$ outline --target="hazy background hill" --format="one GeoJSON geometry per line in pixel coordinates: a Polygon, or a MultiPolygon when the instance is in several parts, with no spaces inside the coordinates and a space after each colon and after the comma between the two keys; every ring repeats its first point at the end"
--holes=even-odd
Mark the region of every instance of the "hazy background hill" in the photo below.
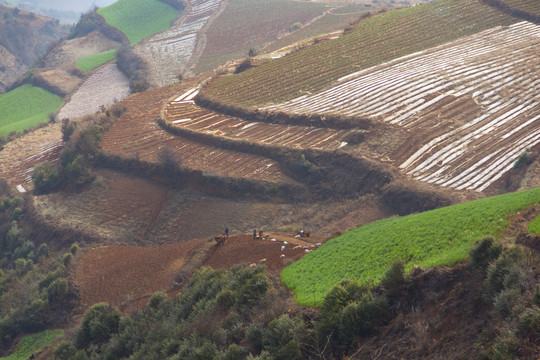
{"type": "Polygon", "coordinates": [[[100,7],[107,6],[117,1],[115,0],[79,0],[75,1],[65,0],[0,0],[0,4],[6,4],[15,6],[19,8],[37,13],[43,15],[52,17],[59,20],[63,23],[74,23],[78,21],[80,14],[96,6],[100,7]]]}
{"type": "Polygon", "coordinates": [[[0,93],[2,93],[23,74],[24,74],[37,59],[48,51],[51,45],[59,40],[66,30],[60,25],[58,20],[37,15],[11,7],[0,6],[0,93]]]}

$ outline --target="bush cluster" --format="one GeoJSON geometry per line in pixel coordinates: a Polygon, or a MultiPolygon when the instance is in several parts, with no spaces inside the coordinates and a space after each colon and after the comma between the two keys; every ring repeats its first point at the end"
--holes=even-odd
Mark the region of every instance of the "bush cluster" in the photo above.
{"type": "Polygon", "coordinates": [[[24,212],[24,200],[19,197],[13,197],[6,195],[1,198],[0,203],[0,355],[11,346],[13,341],[22,332],[29,333],[43,330],[49,325],[57,315],[53,315],[56,310],[62,308],[68,311],[70,307],[65,305],[69,295],[69,287],[64,266],[59,259],[51,259],[49,247],[45,243],[37,244],[24,233],[26,226],[21,216],[24,212]]]}

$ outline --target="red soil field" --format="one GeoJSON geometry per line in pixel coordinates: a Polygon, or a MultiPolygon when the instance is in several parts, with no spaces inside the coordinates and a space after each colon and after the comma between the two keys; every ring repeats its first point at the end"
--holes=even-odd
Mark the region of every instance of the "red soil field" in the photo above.
{"type": "Polygon", "coordinates": [[[136,306],[143,307],[153,292],[163,289],[171,294],[177,293],[176,289],[182,285],[175,282],[175,277],[179,274],[188,275],[200,266],[210,266],[216,268],[227,268],[244,263],[264,263],[271,272],[281,271],[290,260],[297,260],[305,254],[305,248],[301,245],[314,249],[312,243],[323,242],[325,238],[315,236],[308,238],[308,242],[285,235],[272,233],[268,240],[253,239],[252,235],[231,235],[225,245],[219,246],[211,239],[200,239],[150,248],[119,246],[102,247],[89,250],[78,261],[75,277],[75,283],[80,292],[81,304],[86,308],[98,302],[106,301],[113,305],[126,309],[136,306]],[[290,242],[286,245],[281,241],[286,239],[290,242]],[[274,242],[270,240],[273,236],[278,240],[274,242]],[[284,252],[280,249],[285,246],[284,252]]]}
{"type": "Polygon", "coordinates": [[[185,86],[174,86],[155,89],[132,96],[119,104],[127,108],[126,114],[119,119],[105,136],[102,143],[103,150],[107,153],[129,158],[137,158],[143,161],[158,163],[157,153],[164,147],[171,149],[180,160],[183,166],[197,170],[230,177],[266,180],[277,182],[294,183],[292,179],[283,173],[276,162],[265,157],[221,149],[205,144],[193,141],[170,134],[159,127],[156,121],[160,114],[161,109],[172,95],[184,92],[189,87],[185,86]]]}

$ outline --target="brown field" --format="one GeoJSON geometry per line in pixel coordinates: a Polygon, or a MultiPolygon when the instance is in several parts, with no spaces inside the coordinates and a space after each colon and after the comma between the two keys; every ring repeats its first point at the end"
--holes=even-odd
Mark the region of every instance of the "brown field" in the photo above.
{"type": "Polygon", "coordinates": [[[315,243],[324,242],[327,238],[315,237],[306,238],[311,242],[302,241],[303,246],[291,243],[284,245],[282,241],[290,238],[279,234],[271,234],[277,241],[254,239],[249,235],[232,235],[223,246],[218,246],[214,241],[207,238],[156,247],[145,248],[122,246],[107,246],[89,250],[78,260],[75,278],[75,283],[81,295],[81,304],[86,308],[98,302],[106,301],[125,310],[145,305],[152,293],[162,290],[174,293],[182,283],[197,267],[206,266],[217,268],[228,268],[237,264],[261,263],[266,265],[268,270],[273,272],[281,270],[289,260],[297,260],[305,254],[305,249],[313,250],[315,243]],[[280,249],[285,245],[285,251],[280,249]]]}
{"type": "Polygon", "coordinates": [[[31,177],[34,167],[38,164],[47,161],[54,162],[58,160],[59,155],[62,145],[60,124],[53,124],[24,135],[7,143],[0,152],[0,178],[4,178],[13,186],[22,185],[27,189],[32,188],[31,181],[31,177]]]}
{"type": "Polygon", "coordinates": [[[193,169],[228,177],[244,178],[277,182],[294,183],[296,182],[283,173],[276,162],[265,157],[221,149],[170,134],[157,125],[156,120],[160,114],[161,108],[170,96],[185,91],[185,87],[176,85],[171,87],[164,87],[130,97],[120,104],[127,107],[127,114],[122,117],[105,136],[102,144],[103,150],[107,153],[154,163],[158,162],[158,152],[164,147],[171,149],[179,159],[182,165],[193,169]]]}

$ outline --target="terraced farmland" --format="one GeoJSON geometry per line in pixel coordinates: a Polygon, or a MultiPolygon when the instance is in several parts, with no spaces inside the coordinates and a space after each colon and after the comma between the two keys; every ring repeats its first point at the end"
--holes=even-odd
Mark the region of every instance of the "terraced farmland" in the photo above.
{"type": "Polygon", "coordinates": [[[219,77],[205,88],[204,93],[213,98],[243,106],[259,105],[271,102],[280,102],[318,91],[344,76],[366,68],[473,34],[501,25],[506,26],[519,21],[478,0],[442,0],[429,4],[391,11],[360,21],[353,30],[337,39],[319,43],[239,74],[219,77]]]}
{"type": "Polygon", "coordinates": [[[107,107],[118,101],[122,100],[130,95],[131,91],[129,86],[129,82],[125,75],[118,70],[116,64],[110,64],[100,69],[89,77],[71,97],[69,102],[61,108],[56,117],[59,120],[66,118],[72,119],[97,112],[101,106],[107,107]]]}
{"type": "Polygon", "coordinates": [[[29,133],[6,144],[0,154],[0,178],[6,179],[14,186],[21,185],[25,191],[30,187],[32,173],[36,165],[46,161],[54,162],[58,161],[60,152],[62,148],[62,140],[60,127],[60,123],[56,123],[29,133]]]}
{"type": "Polygon", "coordinates": [[[540,2],[539,2],[535,0],[501,0],[501,3],[505,4],[511,7],[511,8],[526,12],[532,15],[536,16],[540,16],[540,2]]]}
{"type": "Polygon", "coordinates": [[[159,127],[155,120],[159,115],[162,107],[167,98],[175,92],[175,87],[165,87],[133,96],[121,103],[128,108],[129,116],[123,116],[104,137],[102,148],[108,153],[125,157],[138,157],[141,161],[158,162],[158,152],[164,147],[172,150],[184,166],[207,173],[211,173],[229,177],[271,181],[276,182],[294,183],[296,182],[283,173],[278,163],[266,157],[226,150],[172,135],[159,127]]]}
{"type": "Polygon", "coordinates": [[[218,66],[223,64],[232,59],[241,58],[246,56],[250,48],[257,48],[289,32],[289,28],[296,22],[305,24],[329,10],[325,4],[285,0],[232,0],[227,2],[223,10],[211,24],[205,34],[204,48],[195,71],[200,72],[211,70],[218,66]]]}
{"type": "Polygon", "coordinates": [[[401,169],[418,180],[459,189],[484,190],[509,170],[522,152],[540,142],[540,104],[538,96],[540,92],[540,26],[525,21],[506,27],[498,27],[428,50],[403,57],[341,78],[338,85],[316,95],[302,96],[281,105],[269,106],[264,109],[298,113],[312,112],[376,118],[404,128],[414,134],[413,140],[403,146],[394,157],[400,164],[401,169]]]}
{"type": "Polygon", "coordinates": [[[199,132],[219,137],[226,137],[234,140],[300,149],[310,148],[332,151],[348,144],[341,140],[349,131],[316,127],[298,126],[252,122],[219,114],[196,106],[192,100],[199,92],[194,88],[186,92],[168,104],[164,112],[166,120],[179,129],[185,129],[191,131],[199,132]]]}
{"type": "Polygon", "coordinates": [[[159,33],[147,39],[142,43],[135,47],[135,52],[146,60],[150,68],[151,73],[151,77],[157,86],[163,86],[178,81],[178,76],[185,70],[193,55],[198,39],[198,34],[220,7],[222,0],[196,0],[191,2],[191,7],[186,10],[186,14],[170,29],[159,33]]]}

